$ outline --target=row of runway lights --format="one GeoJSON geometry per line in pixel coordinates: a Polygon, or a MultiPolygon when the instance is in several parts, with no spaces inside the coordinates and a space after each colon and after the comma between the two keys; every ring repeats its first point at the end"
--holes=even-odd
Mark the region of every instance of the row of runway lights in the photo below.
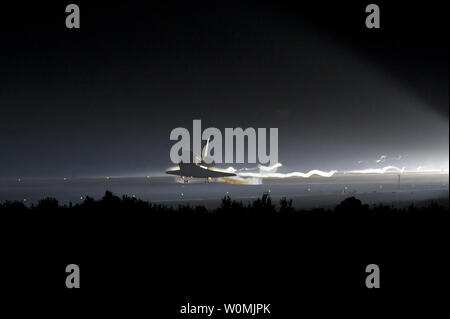
{"type": "MultiPolygon", "coordinates": [[[[80,196],[80,200],[84,200],[86,198],[84,196],[80,196]]],[[[23,200],[24,203],[28,202],[28,200],[29,199],[25,198],[23,200]]],[[[134,194],[133,193],[132,198],[136,198],[136,195],[134,194]]]]}
{"type": "MultiPolygon", "coordinates": [[[[311,192],[311,187],[309,184],[306,190],[306,191],[311,192]]],[[[345,186],[341,193],[344,193],[348,188],[349,187],[345,186]]],[[[64,176],[63,181],[67,181],[70,179],[64,176]]],[[[111,178],[110,176],[106,176],[105,178],[106,180],[110,180],[111,178]]],[[[22,182],[23,180],[22,178],[18,178],[17,180],[18,182],[22,182]]],[[[182,191],[180,194],[181,198],[184,198],[184,194],[182,191]]],[[[28,200],[29,199],[25,198],[24,197],[23,201],[25,204],[28,200]]],[[[80,200],[84,200],[85,198],[86,197],[80,196],[80,200]]],[[[271,189],[268,189],[267,193],[269,194],[271,193],[271,189]]],[[[134,194],[133,193],[132,198],[136,198],[136,195],[134,194]]],[[[229,195],[229,191],[227,191],[226,193],[227,197],[229,195]]],[[[150,176],[146,176],[146,179],[150,179],[150,176]]],[[[380,190],[382,187],[382,185],[380,185],[380,190]]]]}
{"type": "MultiPolygon", "coordinates": [[[[19,182],[19,183],[24,181],[25,180],[21,178],[17,178],[17,182],[19,182]]],[[[71,179],[67,177],[65,177],[64,176],[63,181],[68,181],[71,179]]],[[[110,176],[106,176],[105,178],[106,180],[110,180],[111,178],[110,176]]],[[[144,177],[148,180],[150,179],[150,176],[148,176],[144,177]]]]}
{"type": "MultiPolygon", "coordinates": [[[[17,182],[23,182],[23,179],[21,178],[17,178],[17,182]]],[[[70,179],[66,177],[65,178],[64,176],[63,181],[69,181],[70,179]]],[[[110,180],[111,178],[110,176],[106,176],[105,178],[106,180],[110,180]]],[[[24,203],[28,202],[28,200],[29,199],[25,198],[23,200],[24,203]]],[[[80,200],[84,200],[85,198],[84,196],[80,196],[80,200]]],[[[132,198],[136,198],[136,195],[134,194],[133,193],[132,198]]],[[[149,178],[150,180],[150,176],[146,176],[147,181],[149,178]]]]}
{"type": "MultiPolygon", "coordinates": [[[[342,189],[341,194],[345,194],[349,188],[346,186],[342,189]]],[[[309,184],[306,190],[307,192],[311,192],[311,187],[309,184]]],[[[70,179],[64,176],[63,181],[69,181],[70,179]]],[[[17,181],[19,182],[23,182],[23,180],[22,178],[18,178],[17,181]]],[[[105,178],[106,180],[110,180],[111,178],[110,176],[106,176],[105,178]]],[[[184,198],[184,194],[182,191],[180,194],[181,198],[184,198]]],[[[28,201],[27,197],[26,199],[25,197],[23,200],[24,203],[28,201]]],[[[84,200],[84,196],[80,196],[80,200],[84,200]]],[[[136,198],[136,196],[134,193],[131,197],[136,198]]],[[[150,180],[150,176],[146,176],[147,181],[149,178],[150,180]]],[[[384,186],[380,185],[379,188],[382,189],[383,187],[384,186]]],[[[271,192],[270,188],[268,191],[269,195],[271,192]]],[[[229,193],[227,190],[226,195],[229,195],[229,193]]]]}

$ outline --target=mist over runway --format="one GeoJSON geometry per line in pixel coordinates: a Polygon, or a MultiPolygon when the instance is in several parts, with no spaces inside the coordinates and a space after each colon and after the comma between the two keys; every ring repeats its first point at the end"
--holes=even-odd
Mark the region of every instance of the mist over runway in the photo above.
{"type": "Polygon", "coordinates": [[[202,205],[212,209],[219,206],[223,197],[228,196],[234,200],[241,201],[245,204],[268,193],[276,205],[282,197],[293,200],[293,206],[297,208],[332,208],[347,197],[353,196],[370,205],[382,203],[397,206],[406,206],[428,200],[445,199],[448,206],[449,186],[449,173],[416,173],[406,172],[401,175],[400,185],[398,174],[394,173],[380,174],[352,174],[336,173],[333,177],[325,178],[317,175],[306,178],[263,178],[259,184],[235,184],[220,180],[208,184],[203,180],[191,180],[189,184],[177,183],[176,178],[170,176],[164,177],[109,177],[62,179],[25,179],[21,180],[5,179],[0,180],[0,202],[11,201],[17,201],[24,202],[28,205],[37,204],[40,199],[51,197],[56,198],[61,204],[80,203],[88,196],[98,199],[108,190],[119,196],[125,195],[143,200],[174,207],[181,205],[202,205]]]}

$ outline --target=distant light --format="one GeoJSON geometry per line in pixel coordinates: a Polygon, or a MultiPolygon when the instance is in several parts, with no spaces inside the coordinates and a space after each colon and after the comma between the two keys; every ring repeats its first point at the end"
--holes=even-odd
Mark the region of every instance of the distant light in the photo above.
{"type": "Polygon", "coordinates": [[[268,192],[271,193],[271,190],[269,188],[268,192]]]}
{"type": "Polygon", "coordinates": [[[149,177],[151,176],[146,176],[147,179],[151,178],[149,177]]]}
{"type": "Polygon", "coordinates": [[[27,199],[25,198],[22,200],[25,202],[27,202],[27,199]]]}
{"type": "Polygon", "coordinates": [[[184,193],[181,193],[182,198],[184,195],[184,193]]]}
{"type": "Polygon", "coordinates": [[[82,197],[81,195],[80,200],[83,200],[83,196],[82,197]]]}
{"type": "Polygon", "coordinates": [[[134,198],[136,198],[136,195],[134,194],[131,196],[134,198]]]}
{"type": "Polygon", "coordinates": [[[63,178],[64,181],[68,181],[70,179],[66,177],[63,178]]]}
{"type": "Polygon", "coordinates": [[[105,178],[108,180],[110,180],[110,177],[108,176],[105,178]]]}
{"type": "Polygon", "coordinates": [[[22,182],[22,179],[20,178],[17,179],[18,182],[22,182]]]}

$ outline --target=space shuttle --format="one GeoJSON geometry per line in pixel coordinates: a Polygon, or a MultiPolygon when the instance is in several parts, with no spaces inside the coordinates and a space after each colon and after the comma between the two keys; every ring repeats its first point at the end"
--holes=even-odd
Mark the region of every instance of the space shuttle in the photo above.
{"type": "Polygon", "coordinates": [[[177,167],[167,170],[166,173],[170,175],[181,176],[179,177],[183,178],[184,183],[189,183],[189,179],[196,178],[204,178],[208,183],[212,181],[212,179],[217,178],[236,176],[236,174],[228,172],[215,168],[215,162],[213,161],[209,163],[205,161],[207,157],[209,145],[209,140],[208,138],[204,153],[202,157],[196,155],[190,150],[190,155],[191,163],[186,163],[180,162],[177,167]]]}

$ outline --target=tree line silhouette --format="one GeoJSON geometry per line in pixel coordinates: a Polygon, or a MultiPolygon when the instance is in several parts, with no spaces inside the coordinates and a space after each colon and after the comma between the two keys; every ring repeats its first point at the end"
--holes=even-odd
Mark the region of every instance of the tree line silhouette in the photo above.
{"type": "Polygon", "coordinates": [[[371,206],[364,204],[358,199],[352,196],[345,199],[333,209],[318,208],[308,209],[295,209],[292,199],[281,198],[278,206],[273,203],[272,199],[268,194],[264,194],[259,198],[247,204],[240,201],[232,200],[228,195],[223,198],[219,207],[215,209],[209,209],[201,205],[192,206],[188,204],[181,204],[176,207],[153,203],[125,195],[120,197],[107,190],[100,200],[87,196],[82,203],[61,205],[57,199],[48,197],[38,201],[37,205],[28,206],[21,202],[15,201],[7,201],[0,204],[0,212],[2,217],[6,213],[37,214],[98,212],[113,213],[125,212],[130,213],[151,213],[161,215],[208,215],[212,213],[216,215],[241,216],[299,215],[328,215],[351,216],[390,214],[403,215],[424,214],[444,214],[449,212],[449,206],[436,201],[429,201],[421,205],[411,204],[404,208],[381,204],[371,206]]]}

